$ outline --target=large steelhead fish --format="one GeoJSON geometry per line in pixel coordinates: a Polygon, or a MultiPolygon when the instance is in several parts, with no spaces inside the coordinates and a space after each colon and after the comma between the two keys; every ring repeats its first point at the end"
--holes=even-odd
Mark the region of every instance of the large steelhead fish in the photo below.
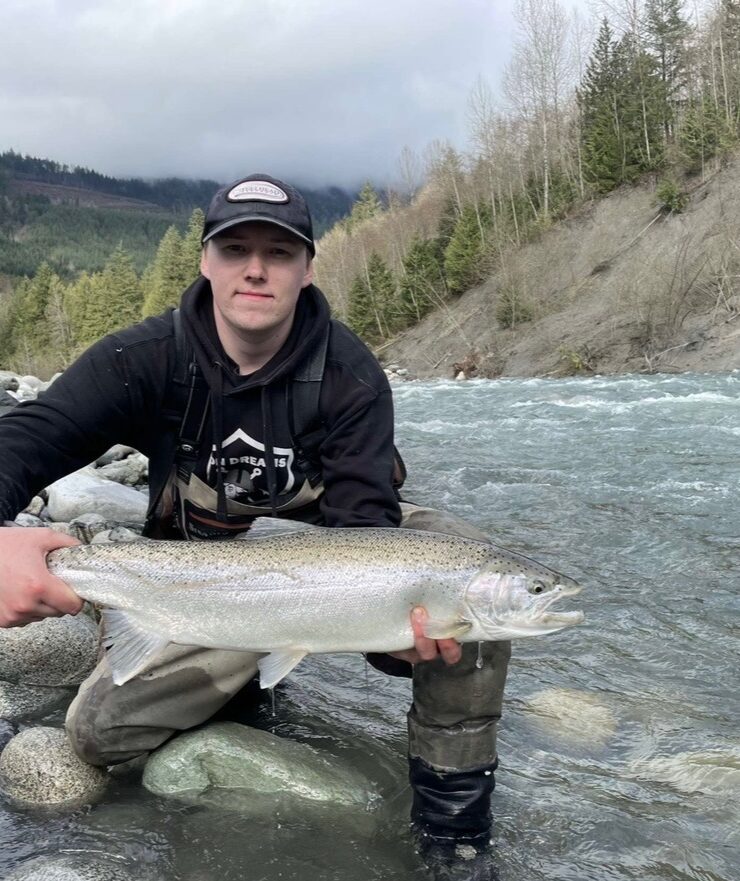
{"type": "Polygon", "coordinates": [[[99,544],[60,549],[48,555],[49,569],[84,599],[104,606],[104,641],[115,684],[122,684],[142,670],[168,643],[268,653],[259,661],[261,686],[273,687],[308,653],[359,651],[386,652],[411,648],[414,643],[409,611],[419,604],[429,612],[424,633],[434,639],[453,637],[463,641],[500,640],[554,632],[584,620],[581,611],[555,612],[551,608],[558,599],[576,594],[581,589],[575,581],[531,560],[491,544],[451,535],[402,529],[317,527],[279,519],[259,518],[242,539],[225,542],[192,542],[170,541],[99,544]]]}

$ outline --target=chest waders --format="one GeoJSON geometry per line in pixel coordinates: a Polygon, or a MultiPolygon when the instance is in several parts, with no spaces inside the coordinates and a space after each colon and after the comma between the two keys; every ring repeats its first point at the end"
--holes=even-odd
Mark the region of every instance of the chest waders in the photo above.
{"type": "MultiPolygon", "coordinates": [[[[477,644],[464,644],[462,661],[448,668],[441,659],[412,666],[385,655],[369,655],[370,662],[377,668],[392,675],[413,676],[413,703],[409,716],[409,778],[413,793],[412,818],[422,849],[445,859],[454,854],[455,844],[466,843],[484,851],[491,837],[491,797],[497,760],[495,736],[500,713],[510,649],[509,642],[486,643],[480,651],[477,644]]],[[[319,402],[331,328],[330,324],[311,358],[304,362],[287,385],[286,408],[298,464],[312,489],[323,491],[319,449],[328,432],[320,417],[319,402]]],[[[176,480],[187,482],[199,460],[202,435],[207,416],[209,389],[183,334],[179,309],[173,312],[178,364],[170,388],[170,407],[179,418],[174,470],[176,480]]],[[[402,527],[458,534],[479,540],[488,540],[484,534],[458,517],[437,510],[404,504],[402,527]]],[[[396,450],[393,482],[398,492],[406,476],[404,463],[396,450]]]]}

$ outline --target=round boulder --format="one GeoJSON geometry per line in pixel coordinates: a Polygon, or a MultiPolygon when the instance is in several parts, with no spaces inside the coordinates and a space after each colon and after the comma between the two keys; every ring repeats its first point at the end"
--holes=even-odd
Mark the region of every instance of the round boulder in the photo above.
{"type": "Polygon", "coordinates": [[[241,810],[262,812],[268,809],[295,803],[366,809],[377,797],[372,785],[351,767],[309,746],[232,722],[210,724],[196,731],[186,733],[169,742],[150,756],[143,774],[143,785],[155,794],[177,798],[185,801],[210,803],[241,810]]]}
{"type": "Polygon", "coordinates": [[[86,764],[74,752],[63,729],[37,727],[24,730],[10,741],[0,755],[0,790],[11,799],[27,805],[43,806],[87,803],[97,799],[105,789],[108,778],[106,770],[86,764]]]}
{"type": "Polygon", "coordinates": [[[72,689],[26,685],[6,682],[0,680],[0,718],[10,722],[37,718],[68,705],[74,696],[74,690],[72,689]]]}
{"type": "Polygon", "coordinates": [[[79,685],[93,670],[97,662],[98,644],[98,634],[96,625],[86,614],[73,616],[67,615],[60,618],[49,618],[17,628],[0,629],[0,680],[18,684],[63,687],[79,685]]]}
{"type": "Polygon", "coordinates": [[[148,505],[146,497],[132,488],[105,479],[99,476],[88,466],[57,481],[48,488],[48,509],[53,521],[69,522],[86,512],[95,511],[108,520],[118,523],[144,523],[148,505]]]}

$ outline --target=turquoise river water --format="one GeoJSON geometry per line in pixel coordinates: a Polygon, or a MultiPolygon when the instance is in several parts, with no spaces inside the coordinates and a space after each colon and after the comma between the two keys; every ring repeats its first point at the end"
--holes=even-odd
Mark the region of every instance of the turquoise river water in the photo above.
{"type": "MultiPolygon", "coordinates": [[[[738,602],[740,550],[740,373],[727,374],[577,379],[410,383],[394,386],[399,443],[409,468],[407,498],[453,511],[485,529],[498,543],[530,555],[580,580],[586,589],[570,606],[584,609],[586,622],[561,634],[516,642],[499,738],[500,764],[493,802],[495,829],[494,861],[502,881],[732,881],[740,879],[740,708],[738,704],[738,602]]],[[[351,761],[383,794],[382,802],[358,825],[340,812],[323,816],[248,816],[224,810],[181,806],[147,794],[134,779],[118,781],[99,804],[68,812],[17,811],[0,801],[0,879],[34,854],[98,853],[142,878],[166,881],[367,881],[428,876],[408,837],[404,718],[410,695],[409,683],[366,670],[360,657],[341,655],[308,658],[279,690],[274,717],[267,705],[254,712],[255,724],[351,761]]]]}

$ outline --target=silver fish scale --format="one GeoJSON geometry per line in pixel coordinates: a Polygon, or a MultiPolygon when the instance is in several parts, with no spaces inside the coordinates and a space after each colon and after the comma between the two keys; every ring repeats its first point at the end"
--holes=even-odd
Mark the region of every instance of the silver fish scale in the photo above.
{"type": "Polygon", "coordinates": [[[257,651],[298,648],[310,652],[347,651],[386,651],[408,647],[413,641],[409,619],[410,608],[422,603],[432,619],[454,621],[465,611],[464,594],[469,581],[486,564],[503,573],[555,576],[545,567],[487,544],[455,536],[401,529],[312,529],[226,542],[188,542],[114,543],[62,549],[49,555],[49,567],[83,598],[131,613],[143,626],[176,643],[257,651]]]}

